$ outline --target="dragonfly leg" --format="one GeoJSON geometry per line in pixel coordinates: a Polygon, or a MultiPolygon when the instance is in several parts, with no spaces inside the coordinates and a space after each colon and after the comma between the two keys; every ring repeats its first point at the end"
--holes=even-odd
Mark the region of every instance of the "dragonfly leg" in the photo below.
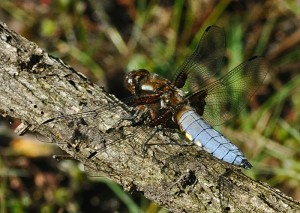
{"type": "Polygon", "coordinates": [[[117,124],[117,125],[124,121],[130,121],[131,123],[130,127],[131,126],[136,126],[141,124],[147,121],[148,117],[147,116],[147,110],[146,108],[142,108],[140,109],[134,110],[134,112],[132,114],[123,116],[117,124]]]}
{"type": "Polygon", "coordinates": [[[146,138],[145,139],[142,144],[141,148],[142,156],[145,157],[146,155],[147,148],[151,145],[153,144],[148,144],[148,143],[154,136],[158,131],[157,127],[156,129],[155,127],[150,133],[150,135],[146,138]]]}

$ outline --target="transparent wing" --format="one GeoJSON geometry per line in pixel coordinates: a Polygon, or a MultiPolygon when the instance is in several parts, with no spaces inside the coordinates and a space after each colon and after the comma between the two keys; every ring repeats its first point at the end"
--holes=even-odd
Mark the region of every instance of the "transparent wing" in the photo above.
{"type": "MultiPolygon", "coordinates": [[[[112,123],[106,123],[108,130],[99,130],[99,123],[104,121],[104,116],[106,121],[108,120],[106,116],[111,116],[110,114],[111,108],[120,107],[120,103],[117,103],[108,105],[104,104],[97,109],[85,112],[70,115],[60,116],[50,119],[42,123],[38,128],[52,128],[53,133],[55,136],[56,141],[49,139],[49,142],[57,143],[66,148],[64,150],[72,149],[73,153],[75,149],[75,154],[74,158],[76,158],[76,153],[83,155],[86,159],[85,163],[93,159],[104,152],[109,152],[113,149],[118,148],[118,146],[127,147],[137,149],[141,153],[143,140],[150,140],[153,135],[151,134],[154,128],[150,128],[146,125],[139,125],[135,126],[135,131],[129,134],[125,132],[126,131],[126,126],[121,129],[115,129],[114,127],[117,122],[126,120],[132,114],[123,115],[119,117],[119,120],[112,118],[112,123]],[[134,147],[130,142],[131,138],[141,137],[141,143],[139,147],[134,147]],[[65,131],[60,131],[62,127],[65,131]]],[[[134,98],[132,97],[123,100],[126,104],[133,105],[134,98]]]]}
{"type": "Polygon", "coordinates": [[[215,26],[209,26],[205,31],[196,49],[191,56],[188,57],[184,62],[178,69],[174,78],[173,83],[179,88],[184,88],[189,87],[189,89],[196,90],[193,86],[194,79],[198,79],[198,83],[202,84],[208,80],[213,78],[222,69],[224,64],[225,38],[225,34],[222,28],[215,26]],[[191,84],[186,84],[187,81],[191,84]]]}
{"type": "Polygon", "coordinates": [[[197,90],[197,91],[187,97],[190,100],[191,104],[204,119],[212,125],[220,125],[241,111],[246,105],[246,101],[250,99],[256,92],[263,81],[268,71],[262,57],[255,56],[249,59],[235,68],[219,79],[212,82],[206,86],[197,90]]]}
{"type": "MultiPolygon", "coordinates": [[[[119,117],[112,117],[114,113],[110,113],[111,109],[123,108],[123,110],[126,105],[128,107],[135,106],[134,101],[134,97],[131,97],[124,99],[120,102],[106,103],[99,103],[97,108],[87,111],[79,113],[69,114],[57,116],[47,120],[43,122],[36,128],[36,132],[43,132],[43,129],[49,129],[49,126],[52,130],[54,135],[58,135],[55,132],[57,126],[65,126],[66,131],[62,132],[58,129],[57,132],[59,134],[62,141],[76,140],[76,137],[80,137],[82,131],[76,132],[75,130],[82,126],[88,126],[87,123],[92,126],[95,125],[100,126],[98,125],[105,122],[103,121],[111,121],[110,123],[106,123],[106,128],[112,128],[118,124],[116,122],[131,118],[131,114],[129,113],[125,115],[119,115],[119,117]],[[105,117],[109,117],[109,119],[105,119],[105,117]],[[74,132],[70,131],[74,128],[74,132]]],[[[50,137],[46,138],[40,135],[37,135],[37,139],[43,142],[50,143],[63,143],[65,142],[55,141],[50,137]]],[[[87,132],[87,130],[84,131],[87,132]]]]}

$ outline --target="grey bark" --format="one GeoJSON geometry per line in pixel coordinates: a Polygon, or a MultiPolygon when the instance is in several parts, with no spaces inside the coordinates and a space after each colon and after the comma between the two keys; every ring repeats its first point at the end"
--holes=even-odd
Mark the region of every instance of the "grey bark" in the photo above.
{"type": "MultiPolygon", "coordinates": [[[[90,174],[100,176],[105,176],[122,185],[125,190],[132,192],[141,192],[146,197],[174,212],[300,212],[300,204],[266,184],[253,180],[243,174],[239,169],[219,161],[194,146],[188,146],[168,145],[171,139],[159,131],[148,143],[166,144],[149,146],[144,153],[141,151],[145,140],[145,135],[151,135],[152,129],[139,126],[132,127],[130,120],[120,119],[131,115],[130,109],[123,105],[113,96],[107,93],[100,87],[89,82],[84,76],[65,64],[60,60],[50,56],[35,44],[29,41],[7,28],[6,24],[0,23],[0,111],[2,115],[21,119],[23,123],[18,129],[19,133],[29,130],[36,131],[45,136],[76,159],[84,163],[85,167],[90,174]],[[72,116],[59,118],[41,125],[45,121],[55,117],[82,112],[90,112],[97,109],[96,113],[82,113],[83,119],[79,120],[72,116]]],[[[177,134],[170,133],[174,140],[179,140],[177,134]]]]}

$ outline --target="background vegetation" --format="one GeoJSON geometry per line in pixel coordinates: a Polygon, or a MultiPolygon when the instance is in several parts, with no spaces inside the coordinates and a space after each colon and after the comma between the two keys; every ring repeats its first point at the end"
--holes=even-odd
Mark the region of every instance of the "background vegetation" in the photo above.
{"type": "MultiPolygon", "coordinates": [[[[51,54],[59,57],[85,75],[94,82],[105,86],[108,91],[121,98],[127,95],[122,85],[124,74],[135,68],[144,68],[163,75],[167,75],[174,70],[195,47],[206,27],[213,24],[224,28],[227,35],[227,57],[231,68],[253,55],[264,55],[270,66],[270,70],[263,86],[249,105],[239,116],[222,126],[221,131],[239,146],[254,166],[252,170],[244,171],[247,175],[257,180],[265,182],[279,189],[300,202],[300,71],[300,2],[295,0],[264,1],[194,0],[168,0],[164,1],[154,0],[105,0],[101,1],[91,0],[0,0],[0,19],[17,32],[37,44],[51,54]]],[[[88,178],[82,171],[80,165],[73,161],[56,161],[51,159],[51,155],[60,152],[55,147],[37,142],[34,136],[16,137],[11,130],[19,123],[15,119],[9,126],[7,119],[0,123],[0,212],[139,212],[167,212],[142,196],[125,194],[121,187],[103,178],[88,178]]]]}

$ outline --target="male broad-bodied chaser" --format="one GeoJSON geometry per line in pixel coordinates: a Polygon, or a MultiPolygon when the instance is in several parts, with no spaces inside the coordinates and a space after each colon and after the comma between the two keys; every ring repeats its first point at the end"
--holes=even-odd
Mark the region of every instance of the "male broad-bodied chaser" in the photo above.
{"type": "MultiPolygon", "coordinates": [[[[125,85],[132,95],[125,103],[136,108],[134,115],[143,114],[143,118],[147,117],[142,125],[155,127],[159,127],[177,129],[185,133],[186,138],[210,153],[217,158],[231,164],[245,168],[250,168],[252,167],[243,154],[239,149],[212,126],[221,124],[235,115],[243,109],[246,105],[245,101],[253,96],[263,81],[267,73],[263,61],[262,57],[255,56],[249,59],[221,77],[219,76],[224,66],[225,36],[224,31],[220,28],[216,26],[210,26],[205,31],[196,49],[177,70],[174,80],[170,81],[156,74],[152,74],[148,71],[144,69],[135,70],[129,73],[125,79],[125,85]]],[[[68,116],[61,116],[47,120],[42,125],[59,121],[64,121],[68,119],[78,117],[78,119],[83,116],[101,114],[105,110],[100,107],[91,112],[68,116]]],[[[117,140],[108,144],[111,146],[122,141],[122,137],[117,140]]],[[[97,154],[97,151],[91,151],[88,160],[97,154]]],[[[82,134],[78,131],[77,136],[82,134]]],[[[105,145],[105,150],[108,146],[109,145],[105,145]]]]}
{"type": "Polygon", "coordinates": [[[145,69],[134,70],[127,75],[125,79],[125,85],[135,98],[134,101],[140,111],[147,110],[151,118],[150,125],[155,126],[161,125],[170,128],[178,128],[185,133],[186,138],[210,153],[217,158],[234,165],[246,168],[252,167],[243,154],[239,149],[219,132],[210,125],[220,124],[232,117],[232,113],[236,113],[245,107],[245,102],[236,102],[237,98],[242,98],[246,99],[254,95],[258,87],[262,84],[267,72],[265,68],[261,57],[254,56],[238,66],[220,78],[216,78],[222,67],[224,57],[225,43],[225,35],[221,28],[214,26],[210,26],[205,31],[194,53],[188,57],[181,67],[177,70],[177,74],[172,82],[156,74],[151,74],[145,69]]]}

